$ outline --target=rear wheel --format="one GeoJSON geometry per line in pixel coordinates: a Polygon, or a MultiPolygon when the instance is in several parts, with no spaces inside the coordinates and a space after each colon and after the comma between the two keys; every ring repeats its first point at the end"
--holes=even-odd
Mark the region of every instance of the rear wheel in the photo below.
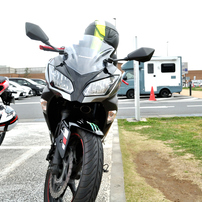
{"type": "Polygon", "coordinates": [[[159,93],[160,97],[166,98],[164,97],[169,97],[170,91],[167,89],[163,89],[160,91],[160,95],[159,93]]]}
{"type": "Polygon", "coordinates": [[[4,139],[6,132],[0,132],[0,145],[1,145],[4,139]]]}
{"type": "Polygon", "coordinates": [[[48,169],[46,176],[45,186],[44,193],[44,201],[48,202],[61,201],[71,201],[75,202],[77,201],[82,202],[91,201],[95,201],[98,193],[102,177],[103,167],[103,149],[100,137],[94,135],[85,131],[78,129],[72,133],[68,144],[69,150],[66,155],[67,161],[63,165],[60,172],[62,172],[57,177],[53,175],[51,169],[48,169]],[[56,194],[52,193],[59,191],[64,184],[66,180],[67,185],[64,189],[64,191],[60,192],[60,196],[57,196],[57,192],[56,194]],[[64,172],[66,169],[66,173],[63,178],[62,177],[63,182],[60,187],[59,179],[64,172]],[[62,168],[68,164],[65,169],[62,168]],[[59,178],[56,180],[53,178],[59,178]]]}
{"type": "Polygon", "coordinates": [[[128,91],[126,95],[128,99],[133,99],[134,97],[134,89],[133,91],[132,89],[128,91]]]}

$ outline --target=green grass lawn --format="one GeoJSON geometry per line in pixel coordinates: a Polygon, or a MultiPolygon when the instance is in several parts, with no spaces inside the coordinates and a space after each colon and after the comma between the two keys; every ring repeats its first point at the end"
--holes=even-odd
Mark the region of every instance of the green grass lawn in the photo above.
{"type": "MultiPolygon", "coordinates": [[[[202,87],[192,87],[191,89],[194,91],[202,91],[202,87]]],[[[183,87],[183,89],[189,89],[189,87],[183,87]]]]}
{"type": "Polygon", "coordinates": [[[190,153],[194,155],[196,159],[202,160],[202,117],[175,117],[171,118],[150,118],[145,122],[128,122],[125,120],[118,120],[118,124],[123,127],[127,131],[133,131],[135,127],[140,126],[150,126],[148,127],[144,127],[136,131],[150,138],[163,141],[168,145],[174,149],[178,155],[182,155],[186,153],[190,153]]]}
{"type": "MultiPolygon", "coordinates": [[[[165,154],[171,158],[175,157],[175,163],[177,158],[176,168],[182,175],[187,174],[192,179],[200,179],[202,175],[201,171],[202,161],[202,117],[176,117],[172,118],[148,118],[147,121],[133,122],[129,122],[124,119],[119,119],[118,121],[120,144],[122,155],[124,174],[124,182],[126,198],[126,201],[143,201],[148,202],[159,201],[167,201],[163,195],[156,189],[154,189],[146,183],[144,179],[136,172],[137,166],[135,162],[136,156],[139,152],[146,151],[152,151],[156,150],[160,155],[161,151],[164,155],[165,154]],[[188,170],[190,169],[183,167],[181,171],[178,167],[178,159],[184,159],[190,165],[199,170],[194,173],[188,170]],[[200,162],[197,164],[193,163],[195,162],[200,162]]],[[[193,170],[192,168],[189,170],[193,170]]]]}

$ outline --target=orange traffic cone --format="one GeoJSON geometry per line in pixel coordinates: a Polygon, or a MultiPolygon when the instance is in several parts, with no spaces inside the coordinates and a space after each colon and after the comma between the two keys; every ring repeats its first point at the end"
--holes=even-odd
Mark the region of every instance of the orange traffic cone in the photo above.
{"type": "Polygon", "coordinates": [[[151,90],[150,97],[149,101],[156,101],[154,92],[153,87],[152,85],[151,90]]]}

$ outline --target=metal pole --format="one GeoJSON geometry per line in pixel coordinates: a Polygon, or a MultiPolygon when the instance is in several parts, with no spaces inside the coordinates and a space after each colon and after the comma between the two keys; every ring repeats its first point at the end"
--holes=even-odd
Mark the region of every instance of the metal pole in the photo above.
{"type": "MultiPolygon", "coordinates": [[[[138,121],[140,121],[140,97],[139,82],[139,62],[135,61],[134,62],[134,76],[135,74],[134,81],[135,97],[134,96],[135,100],[135,119],[138,121]]],[[[135,38],[135,47],[137,50],[137,35],[135,38]]]]}
{"type": "Polygon", "coordinates": [[[192,82],[190,80],[190,86],[189,84],[190,90],[190,97],[192,94],[192,82]]]}

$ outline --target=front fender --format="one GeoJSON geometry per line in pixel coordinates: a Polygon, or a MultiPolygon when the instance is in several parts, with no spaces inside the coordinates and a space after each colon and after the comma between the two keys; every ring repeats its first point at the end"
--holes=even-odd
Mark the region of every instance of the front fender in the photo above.
{"type": "Polygon", "coordinates": [[[86,121],[82,119],[74,122],[67,122],[63,120],[58,126],[56,134],[57,132],[58,134],[56,139],[56,145],[61,157],[61,158],[65,158],[64,157],[67,147],[69,140],[71,134],[72,128],[79,128],[83,130],[87,131],[93,134],[103,137],[104,135],[103,133],[96,124],[86,121]]]}
{"type": "Polygon", "coordinates": [[[82,129],[92,133],[99,136],[103,137],[104,135],[103,133],[96,124],[82,119],[83,120],[79,120],[74,122],[69,122],[68,124],[70,128],[71,131],[71,127],[74,127],[82,129]]]}

